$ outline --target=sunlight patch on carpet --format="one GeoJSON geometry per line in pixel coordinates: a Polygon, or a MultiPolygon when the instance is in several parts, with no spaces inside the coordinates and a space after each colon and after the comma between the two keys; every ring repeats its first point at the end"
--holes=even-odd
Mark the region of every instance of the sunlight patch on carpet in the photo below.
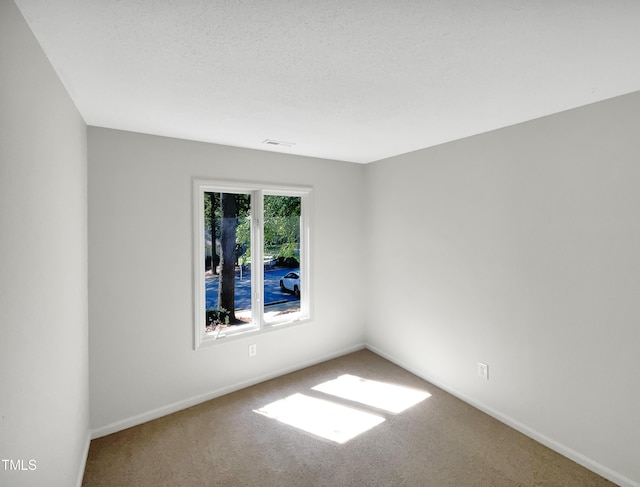
{"type": "Polygon", "coordinates": [[[365,379],[349,374],[344,374],[333,380],[328,381],[311,388],[314,390],[366,405],[392,413],[398,414],[431,396],[428,392],[397,385],[365,379]]]}
{"type": "Polygon", "coordinates": [[[342,444],[385,421],[383,417],[351,408],[346,406],[296,393],[286,398],[274,402],[254,411],[265,416],[323,438],[342,444]]]}

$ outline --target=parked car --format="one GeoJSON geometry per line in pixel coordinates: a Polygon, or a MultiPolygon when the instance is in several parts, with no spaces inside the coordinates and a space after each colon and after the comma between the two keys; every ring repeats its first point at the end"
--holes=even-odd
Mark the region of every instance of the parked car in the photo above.
{"type": "Polygon", "coordinates": [[[280,287],[283,292],[290,292],[294,294],[298,299],[300,296],[300,280],[299,273],[295,272],[288,272],[280,281],[280,287]]]}

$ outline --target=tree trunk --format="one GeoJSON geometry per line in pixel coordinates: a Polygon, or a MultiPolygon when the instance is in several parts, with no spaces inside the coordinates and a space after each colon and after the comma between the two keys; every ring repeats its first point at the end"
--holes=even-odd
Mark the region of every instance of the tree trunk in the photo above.
{"type": "Polygon", "coordinates": [[[210,216],[211,236],[212,248],[211,262],[212,274],[217,275],[217,267],[216,240],[216,229],[215,231],[216,221],[215,214],[216,202],[215,193],[211,192],[213,193],[209,193],[211,213],[210,216]]]}
{"type": "Polygon", "coordinates": [[[220,231],[221,251],[220,262],[221,274],[219,282],[218,297],[219,307],[226,309],[229,313],[229,319],[230,323],[236,322],[235,313],[235,274],[236,254],[235,250],[236,246],[237,210],[236,195],[228,193],[220,193],[221,215],[221,227],[220,231]]]}

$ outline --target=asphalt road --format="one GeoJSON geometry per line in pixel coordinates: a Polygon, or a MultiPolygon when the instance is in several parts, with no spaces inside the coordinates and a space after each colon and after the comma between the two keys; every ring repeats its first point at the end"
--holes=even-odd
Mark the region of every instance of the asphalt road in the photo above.
{"type": "MultiPolygon", "coordinates": [[[[283,276],[292,271],[299,272],[299,269],[295,269],[274,267],[265,269],[264,278],[264,293],[265,307],[275,303],[288,302],[299,302],[299,298],[297,298],[291,293],[285,293],[280,290],[279,281],[283,276]]],[[[251,309],[251,275],[250,271],[245,270],[242,274],[236,270],[235,293],[235,304],[236,310],[251,309]]],[[[219,276],[215,276],[206,280],[205,284],[206,288],[206,308],[217,308],[219,276]]]]}

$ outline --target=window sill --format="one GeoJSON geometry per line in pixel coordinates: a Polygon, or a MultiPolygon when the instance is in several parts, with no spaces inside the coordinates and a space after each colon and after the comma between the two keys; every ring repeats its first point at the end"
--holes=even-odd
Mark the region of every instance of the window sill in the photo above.
{"type": "Polygon", "coordinates": [[[261,329],[256,324],[239,325],[232,328],[234,329],[224,329],[218,334],[215,332],[206,332],[201,335],[200,339],[195,348],[197,350],[240,339],[258,336],[280,330],[287,329],[311,323],[312,320],[310,316],[303,316],[292,320],[279,322],[266,325],[261,329]]]}

